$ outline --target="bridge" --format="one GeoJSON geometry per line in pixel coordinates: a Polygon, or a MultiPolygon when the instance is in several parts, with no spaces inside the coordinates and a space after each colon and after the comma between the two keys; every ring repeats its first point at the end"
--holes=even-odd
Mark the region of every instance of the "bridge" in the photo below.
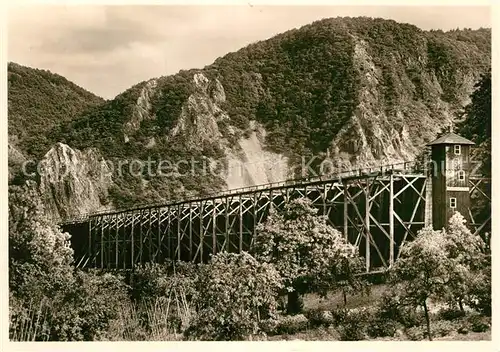
{"type": "MultiPolygon", "coordinates": [[[[233,252],[250,251],[258,224],[266,220],[271,208],[282,209],[289,200],[307,197],[318,210],[318,214],[326,216],[329,224],[340,231],[346,239],[358,247],[365,260],[367,272],[382,270],[392,265],[399,256],[402,244],[416,237],[417,232],[425,226],[432,226],[433,202],[438,202],[432,192],[432,182],[437,180],[431,176],[429,171],[412,161],[373,168],[351,170],[331,176],[287,181],[231,190],[205,197],[115,211],[94,213],[64,222],[61,228],[71,234],[76,263],[80,267],[110,269],[130,269],[139,264],[149,262],[161,263],[170,260],[205,262],[209,260],[210,255],[223,251],[233,252]]],[[[474,232],[485,231],[491,219],[480,214],[474,205],[480,199],[490,202],[489,191],[490,179],[467,176],[467,189],[472,204],[464,215],[474,232]]],[[[433,204],[437,208],[443,204],[433,204]]]]}

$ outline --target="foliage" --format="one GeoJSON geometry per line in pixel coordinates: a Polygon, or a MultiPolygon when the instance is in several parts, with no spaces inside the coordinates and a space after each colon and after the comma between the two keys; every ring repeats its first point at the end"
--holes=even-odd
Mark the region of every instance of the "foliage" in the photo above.
{"type": "Polygon", "coordinates": [[[326,311],[322,309],[316,308],[318,309],[311,309],[304,312],[304,314],[307,318],[311,327],[317,327],[322,326],[327,327],[335,322],[333,314],[329,311],[326,311]]]}
{"type": "Polygon", "coordinates": [[[309,326],[310,322],[306,316],[302,314],[298,314],[291,316],[284,316],[278,320],[278,324],[274,331],[275,334],[281,334],[279,335],[288,334],[294,334],[306,330],[309,326]]]}
{"type": "Polygon", "coordinates": [[[444,232],[446,252],[447,257],[450,261],[450,281],[447,287],[447,297],[450,302],[457,303],[463,311],[463,304],[475,301],[474,294],[477,290],[481,291],[484,283],[488,283],[487,272],[489,264],[488,257],[485,252],[485,244],[479,235],[473,235],[466,225],[466,221],[462,215],[457,212],[450,218],[448,229],[444,232]]]}
{"type": "Polygon", "coordinates": [[[196,316],[185,333],[186,338],[191,339],[214,340],[243,340],[262,331],[259,325],[260,321],[276,318],[276,298],[278,291],[281,287],[281,279],[273,266],[266,263],[260,263],[246,252],[240,254],[222,253],[213,256],[209,264],[201,266],[196,283],[196,294],[193,298],[193,305],[196,311],[196,316]]]}
{"type": "Polygon", "coordinates": [[[8,63],[7,69],[8,73],[8,120],[9,136],[16,136],[18,140],[18,146],[22,152],[29,156],[39,157],[45,153],[54,141],[49,136],[49,131],[60,123],[69,121],[93,107],[100,105],[104,100],[85,90],[61,76],[49,71],[31,68],[12,63],[8,63]]]}
{"type": "Polygon", "coordinates": [[[440,319],[445,320],[449,320],[449,321],[458,319],[464,317],[466,313],[464,311],[451,307],[453,308],[448,308],[440,310],[438,313],[440,319]]]}
{"type": "Polygon", "coordinates": [[[72,274],[73,251],[70,247],[69,235],[63,232],[46,217],[39,195],[34,184],[30,182],[23,186],[9,186],[9,287],[11,292],[18,297],[38,302],[46,295],[50,295],[71,280],[72,274]]]}
{"type": "Polygon", "coordinates": [[[470,325],[471,329],[471,331],[476,332],[483,332],[488,330],[489,329],[491,324],[488,318],[483,317],[478,315],[471,315],[467,320],[467,321],[470,325]]]}
{"type": "Polygon", "coordinates": [[[356,247],[351,244],[336,230],[327,224],[325,216],[316,216],[317,211],[308,200],[298,199],[287,204],[282,212],[272,212],[265,223],[259,224],[254,242],[254,252],[258,260],[267,263],[272,263],[283,279],[286,291],[301,294],[308,292],[317,292],[324,295],[337,284],[344,286],[346,282],[358,282],[354,277],[359,259],[356,247]]]}
{"type": "Polygon", "coordinates": [[[28,324],[35,327],[31,339],[38,340],[65,341],[76,341],[101,339],[105,337],[112,320],[116,318],[121,305],[128,302],[127,290],[121,279],[110,274],[90,273],[84,273],[80,271],[70,278],[63,287],[59,287],[43,297],[39,300],[30,300],[26,297],[18,298],[14,296],[11,300],[10,334],[12,339],[26,339],[30,337],[18,332],[22,331],[21,326],[28,324]],[[36,320],[29,318],[36,314],[36,320]]]}
{"type": "Polygon", "coordinates": [[[420,326],[424,321],[423,315],[418,312],[414,306],[406,305],[399,294],[393,290],[391,290],[383,296],[377,308],[375,315],[377,319],[389,321],[392,320],[403,325],[404,327],[409,328],[416,326],[420,326]]]}
{"type": "MultiPolygon", "coordinates": [[[[491,177],[491,128],[492,120],[491,111],[492,107],[491,102],[492,97],[491,86],[491,70],[482,75],[480,80],[476,83],[474,92],[470,96],[471,101],[463,110],[461,114],[462,121],[457,124],[456,128],[459,134],[471,140],[476,144],[471,152],[472,165],[474,168],[479,161],[480,167],[476,172],[485,177],[491,177]]],[[[471,211],[474,216],[475,222],[482,223],[491,215],[491,201],[476,192],[471,197],[471,211]]],[[[480,188],[491,200],[491,184],[480,188]]],[[[484,228],[483,232],[491,232],[491,225],[489,224],[484,228]]]]}
{"type": "Polygon", "coordinates": [[[413,241],[402,246],[400,257],[393,267],[390,270],[391,280],[397,291],[401,292],[401,297],[405,305],[416,307],[423,307],[426,320],[429,340],[432,339],[428,306],[429,299],[439,299],[445,296],[451,275],[450,271],[451,261],[447,258],[446,247],[446,239],[443,231],[435,231],[429,228],[425,228],[418,232],[417,238],[413,241]]]}
{"type": "Polygon", "coordinates": [[[373,338],[382,337],[393,337],[396,333],[398,325],[394,320],[388,319],[388,320],[377,318],[372,318],[368,325],[367,330],[368,335],[373,338]]]}
{"type": "MultiPolygon", "coordinates": [[[[139,83],[109,101],[88,104],[91,109],[83,109],[79,100],[69,99],[55,87],[61,79],[40,73],[33,74],[33,83],[23,77],[21,86],[14,68],[9,68],[9,120],[10,134],[21,134],[21,128],[49,112],[60,125],[36,123],[27,135],[34,136],[30,143],[21,143],[45,152],[50,141],[62,141],[75,148],[97,147],[107,159],[167,159],[173,162],[204,157],[219,160],[225,149],[216,143],[206,142],[195,146],[187,144],[185,136],[180,135],[173,137],[170,133],[189,97],[195,90],[193,75],[201,72],[214,84],[216,78],[224,86],[226,100],[217,104],[230,118],[219,125],[224,138],[221,142],[233,147],[239,136],[248,135],[251,120],[263,124],[267,132],[265,142],[266,148],[287,155],[291,164],[300,164],[301,156],[325,154],[335,140],[342,153],[351,154],[357,151],[348,134],[340,141],[359,105],[362,93],[366,88],[366,69],[373,66],[378,74],[378,84],[373,94],[380,97],[370,109],[381,113],[395,131],[409,130],[412,143],[416,146],[423,145],[441,122],[443,99],[452,110],[460,108],[464,97],[463,78],[477,75],[484,71],[490,60],[491,31],[486,29],[443,32],[439,31],[425,32],[414,26],[387,20],[360,17],[325,19],[253,44],[217,59],[214,63],[200,70],[181,71],[175,75],[158,78],[156,87],[149,96],[151,105],[148,118],[139,123],[136,131],[127,132],[127,143],[124,137],[126,126],[136,115],[136,105],[147,82],[139,83]],[[33,118],[22,118],[27,105],[33,118]],[[32,87],[39,87],[48,97],[35,91],[32,87]],[[156,145],[145,148],[153,138],[156,145]],[[436,88],[436,78],[441,86],[436,88]]],[[[202,194],[225,187],[222,178],[211,175],[190,175],[186,177],[154,177],[145,183],[128,175],[115,178],[117,184],[110,193],[113,203],[120,207],[129,207],[141,203],[173,200],[186,194],[202,194]]],[[[360,126],[367,132],[373,126],[360,126]]],[[[318,168],[319,161],[311,166],[318,168]]]]}
{"type": "Polygon", "coordinates": [[[360,309],[348,311],[343,320],[338,326],[338,331],[339,331],[341,340],[346,341],[354,341],[366,339],[368,326],[371,319],[371,312],[367,309],[364,308],[360,309]]]}
{"type": "Polygon", "coordinates": [[[462,121],[457,124],[456,128],[459,134],[471,140],[476,143],[472,157],[482,162],[481,173],[486,177],[491,177],[491,126],[492,122],[491,109],[491,70],[482,75],[479,81],[476,83],[474,92],[471,95],[471,101],[464,109],[461,115],[462,121]]]}

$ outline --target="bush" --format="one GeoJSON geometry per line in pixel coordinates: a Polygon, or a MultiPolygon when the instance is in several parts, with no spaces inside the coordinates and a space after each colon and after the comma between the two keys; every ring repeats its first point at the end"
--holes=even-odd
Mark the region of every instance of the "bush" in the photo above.
{"type": "Polygon", "coordinates": [[[449,335],[452,331],[457,331],[459,328],[458,324],[447,320],[440,320],[433,322],[433,323],[431,327],[432,335],[435,336],[441,336],[441,337],[449,335]]]}
{"type": "Polygon", "coordinates": [[[395,321],[388,319],[375,318],[368,323],[367,331],[368,335],[373,338],[382,337],[391,337],[395,336],[397,329],[397,324],[395,321]]]}
{"type": "Polygon", "coordinates": [[[404,305],[401,301],[398,295],[391,292],[383,296],[375,314],[379,319],[384,320],[392,320],[401,324],[405,327],[408,328],[419,326],[423,324],[425,320],[423,314],[413,307],[404,305]]]}
{"type": "Polygon", "coordinates": [[[451,308],[445,308],[447,309],[443,309],[438,312],[438,319],[446,320],[449,321],[456,320],[465,316],[466,315],[465,311],[459,310],[461,309],[451,308]]]}
{"type": "Polygon", "coordinates": [[[343,322],[339,325],[338,330],[340,335],[340,339],[344,341],[351,341],[362,340],[366,338],[368,324],[372,317],[370,313],[367,309],[362,309],[358,310],[351,310],[344,318],[343,322]]]}
{"type": "Polygon", "coordinates": [[[53,293],[51,297],[46,297],[39,301],[31,302],[15,299],[11,299],[11,339],[49,340],[56,341],[74,341],[93,340],[106,338],[109,327],[113,320],[117,318],[121,306],[129,303],[126,287],[121,278],[108,274],[76,272],[74,280],[69,282],[67,286],[61,288],[53,293]],[[28,325],[33,333],[23,333],[24,325],[28,325]]]}
{"type": "Polygon", "coordinates": [[[471,315],[467,320],[470,325],[470,327],[471,331],[476,332],[485,332],[489,330],[490,326],[490,322],[489,318],[478,315],[471,315]]]}
{"type": "Polygon", "coordinates": [[[414,341],[419,341],[425,339],[427,336],[427,332],[425,327],[421,326],[414,326],[409,328],[405,329],[405,333],[409,340],[414,341]]]}
{"type": "Polygon", "coordinates": [[[492,303],[491,294],[491,263],[489,262],[485,268],[476,276],[475,283],[472,288],[470,292],[470,297],[467,303],[474,309],[483,314],[487,316],[491,316],[491,301],[492,303]]]}
{"type": "Polygon", "coordinates": [[[334,318],[333,314],[329,311],[327,311],[320,309],[313,309],[305,312],[304,314],[307,318],[311,327],[316,327],[323,326],[327,327],[334,323],[334,318]]]}
{"type": "Polygon", "coordinates": [[[278,320],[278,324],[276,328],[275,333],[279,335],[284,334],[294,334],[298,332],[306,330],[309,326],[309,321],[304,314],[298,314],[291,316],[285,316],[278,320]]]}
{"type": "Polygon", "coordinates": [[[258,262],[246,252],[240,254],[226,253],[220,253],[214,256],[208,264],[200,266],[199,275],[195,282],[196,293],[192,300],[197,314],[184,334],[187,339],[216,340],[241,340],[263,332],[260,322],[264,320],[275,319],[277,305],[276,298],[282,286],[280,277],[272,265],[258,262]]]}
{"type": "Polygon", "coordinates": [[[338,308],[331,311],[333,319],[333,322],[335,326],[339,326],[342,325],[347,318],[347,316],[349,312],[349,310],[345,308],[338,308]]]}

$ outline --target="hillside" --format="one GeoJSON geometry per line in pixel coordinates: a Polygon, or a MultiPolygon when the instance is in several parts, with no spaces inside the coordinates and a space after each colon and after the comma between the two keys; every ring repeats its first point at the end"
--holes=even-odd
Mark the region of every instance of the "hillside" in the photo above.
{"type": "MultiPolygon", "coordinates": [[[[414,26],[389,20],[362,18],[336,18],[322,20],[253,44],[220,58],[206,68],[182,71],[175,75],[156,78],[137,84],[113,99],[77,116],[66,114],[66,118],[46,136],[53,142],[61,142],[81,151],[91,146],[107,160],[143,160],[176,162],[196,160],[195,172],[188,172],[190,165],[181,164],[180,173],[167,172],[160,177],[146,175],[145,168],[141,177],[113,170],[113,182],[107,185],[110,197],[103,204],[124,207],[147,202],[160,202],[195,194],[205,194],[219,189],[240,187],[303,176],[300,166],[303,161],[307,164],[313,155],[317,157],[310,165],[317,169],[320,162],[328,155],[339,169],[412,160],[426,143],[460,114],[481,74],[489,69],[491,58],[491,30],[423,31],[414,26]]],[[[37,108],[31,105],[27,110],[36,115],[37,108]]]]}
{"type": "Polygon", "coordinates": [[[39,157],[49,150],[53,141],[48,138],[49,133],[54,126],[68,121],[84,112],[90,108],[101,104],[104,100],[69,81],[65,78],[49,71],[27,67],[14,63],[8,63],[8,123],[9,145],[25,155],[33,157],[39,157]]]}

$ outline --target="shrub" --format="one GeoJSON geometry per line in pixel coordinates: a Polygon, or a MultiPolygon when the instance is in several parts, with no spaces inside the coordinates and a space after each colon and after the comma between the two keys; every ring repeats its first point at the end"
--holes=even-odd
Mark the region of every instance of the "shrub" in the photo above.
{"type": "Polygon", "coordinates": [[[295,314],[302,311],[303,306],[300,301],[301,295],[310,292],[315,292],[324,296],[331,289],[335,287],[342,287],[347,290],[347,286],[361,287],[362,284],[355,274],[361,269],[357,248],[350,243],[335,229],[329,225],[325,216],[317,216],[317,210],[310,200],[299,199],[289,202],[283,211],[277,212],[272,211],[265,223],[259,224],[255,241],[254,250],[256,257],[259,261],[273,264],[283,280],[288,295],[287,308],[287,314],[295,314]]]}
{"type": "Polygon", "coordinates": [[[67,285],[53,292],[52,297],[46,297],[39,301],[30,302],[13,299],[11,303],[11,339],[24,339],[63,341],[72,341],[93,340],[106,338],[108,330],[113,320],[117,318],[121,306],[129,302],[126,287],[121,278],[110,274],[101,274],[97,272],[86,273],[77,271],[73,280],[69,281],[67,285]],[[31,329],[32,333],[25,334],[23,324],[31,329]]]}
{"type": "Polygon", "coordinates": [[[240,254],[226,253],[220,253],[212,257],[209,263],[200,267],[199,275],[195,283],[196,293],[193,297],[194,308],[197,314],[184,334],[187,339],[216,340],[241,340],[263,332],[260,325],[261,320],[276,319],[277,295],[282,286],[280,277],[272,265],[264,263],[260,263],[246,252],[240,254]]]}
{"type": "Polygon", "coordinates": [[[427,332],[424,326],[415,326],[410,328],[405,329],[405,333],[409,340],[414,341],[419,341],[425,339],[427,336],[427,332]]]}
{"type": "Polygon", "coordinates": [[[368,323],[367,332],[369,336],[373,338],[382,337],[391,337],[395,336],[397,329],[397,323],[393,320],[387,319],[375,318],[368,323]]]}
{"type": "Polygon", "coordinates": [[[301,331],[308,329],[309,325],[309,321],[304,314],[298,314],[297,315],[285,316],[278,320],[278,323],[275,332],[280,335],[283,334],[294,334],[301,331]]]}
{"type": "Polygon", "coordinates": [[[465,311],[459,310],[461,309],[451,308],[447,308],[445,309],[441,309],[438,313],[439,320],[440,319],[449,321],[456,320],[465,316],[466,315],[465,311]]]}
{"type": "Polygon", "coordinates": [[[367,309],[362,309],[358,310],[351,310],[345,317],[342,323],[339,325],[338,330],[340,335],[340,339],[344,341],[351,341],[362,340],[366,338],[367,334],[367,328],[370,321],[372,317],[370,313],[367,309]]]}
{"type": "Polygon", "coordinates": [[[404,305],[399,296],[394,292],[390,292],[383,296],[381,301],[378,306],[375,314],[379,320],[392,320],[401,324],[405,327],[409,328],[422,325],[424,322],[424,317],[422,313],[418,311],[415,307],[404,305]]]}
{"type": "Polygon", "coordinates": [[[342,325],[347,318],[349,311],[348,309],[341,307],[343,308],[338,308],[331,311],[333,319],[334,325],[337,326],[342,325]]]}
{"type": "Polygon", "coordinates": [[[482,314],[487,316],[491,316],[491,301],[492,303],[491,294],[491,262],[488,262],[486,266],[478,274],[477,272],[474,280],[474,284],[470,291],[470,295],[467,301],[468,305],[482,314]]]}
{"type": "Polygon", "coordinates": [[[439,320],[435,322],[434,323],[432,327],[432,332],[433,336],[441,336],[441,337],[449,335],[452,331],[456,331],[459,328],[458,324],[450,321],[444,320],[439,320]]]}
{"type": "Polygon", "coordinates": [[[304,314],[307,318],[311,327],[316,327],[323,326],[327,327],[332,324],[334,323],[334,319],[333,315],[330,311],[326,311],[321,309],[313,309],[305,312],[304,314]]]}
{"type": "Polygon", "coordinates": [[[490,327],[490,322],[488,318],[487,317],[483,317],[479,315],[473,315],[468,318],[468,322],[470,326],[471,331],[476,332],[483,332],[487,331],[490,327]]]}
{"type": "Polygon", "coordinates": [[[165,296],[164,288],[161,284],[163,279],[167,276],[167,266],[155,263],[145,263],[145,264],[137,266],[132,274],[130,285],[132,289],[130,293],[135,302],[139,302],[145,298],[152,299],[154,300],[156,297],[165,296]]]}

